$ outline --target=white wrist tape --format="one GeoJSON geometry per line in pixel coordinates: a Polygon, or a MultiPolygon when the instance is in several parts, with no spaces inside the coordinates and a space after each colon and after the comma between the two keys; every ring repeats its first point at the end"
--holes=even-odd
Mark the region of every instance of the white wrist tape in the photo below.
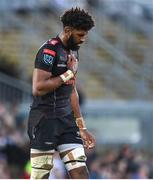
{"type": "Polygon", "coordinates": [[[61,79],[65,82],[66,82],[72,78],[74,77],[74,75],[72,71],[71,70],[67,70],[66,72],[61,75],[60,76],[61,79]]]}
{"type": "Polygon", "coordinates": [[[76,118],[76,123],[79,128],[79,129],[86,130],[87,129],[85,123],[84,119],[82,118],[84,117],[78,117],[80,118],[76,118]]]}

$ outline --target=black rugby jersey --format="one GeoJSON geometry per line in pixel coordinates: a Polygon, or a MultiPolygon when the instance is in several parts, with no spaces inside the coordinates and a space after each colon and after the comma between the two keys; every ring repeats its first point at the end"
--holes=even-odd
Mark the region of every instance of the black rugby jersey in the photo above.
{"type": "MultiPolygon", "coordinates": [[[[52,73],[52,76],[55,77],[60,75],[67,71],[67,63],[69,51],[63,44],[59,37],[54,38],[49,40],[41,46],[36,56],[35,63],[35,68],[41,69],[52,73]]],[[[31,108],[39,108],[39,109],[48,113],[52,116],[60,117],[64,116],[72,112],[70,101],[70,96],[72,92],[72,83],[74,83],[75,79],[74,77],[74,80],[69,80],[66,84],[62,84],[59,88],[42,96],[34,96],[33,99],[34,99],[31,108]]]]}

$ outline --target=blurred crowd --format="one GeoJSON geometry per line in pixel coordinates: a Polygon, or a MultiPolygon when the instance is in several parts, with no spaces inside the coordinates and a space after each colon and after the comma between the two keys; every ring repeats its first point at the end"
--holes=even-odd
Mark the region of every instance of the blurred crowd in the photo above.
{"type": "Polygon", "coordinates": [[[144,179],[153,178],[153,159],[151,155],[147,152],[141,150],[137,150],[128,145],[123,145],[118,148],[110,148],[108,149],[104,152],[97,155],[95,153],[95,157],[93,159],[93,154],[89,155],[88,154],[88,159],[89,163],[88,164],[90,172],[90,178],[93,179],[140,179],[144,179]]]}
{"type": "Polygon", "coordinates": [[[26,131],[27,117],[25,117],[18,113],[18,106],[15,104],[10,107],[6,105],[2,104],[0,104],[0,178],[4,179],[19,178],[24,179],[29,178],[28,163],[29,165],[29,152],[28,139],[26,131]]]}
{"type": "MultiPolygon", "coordinates": [[[[87,164],[89,171],[91,179],[118,179],[122,178],[135,179],[144,179],[153,178],[153,157],[151,151],[150,152],[139,149],[129,145],[116,146],[112,147],[104,146],[104,144],[101,148],[98,144],[95,149],[86,151],[87,157],[88,157],[87,164]]],[[[27,179],[30,177],[30,173],[29,150],[29,142],[26,130],[27,122],[27,117],[18,111],[19,107],[15,103],[11,108],[8,106],[0,103],[0,178],[7,179],[17,178],[22,179],[27,179]]],[[[54,158],[54,167],[50,175],[50,179],[61,179],[68,178],[66,171],[63,164],[60,159],[58,153],[55,153],[54,158]]]]}

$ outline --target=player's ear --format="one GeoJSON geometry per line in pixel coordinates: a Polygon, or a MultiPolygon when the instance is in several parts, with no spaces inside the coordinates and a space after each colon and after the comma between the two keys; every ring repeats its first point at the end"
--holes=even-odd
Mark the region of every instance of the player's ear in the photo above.
{"type": "Polygon", "coordinates": [[[65,26],[64,29],[64,31],[68,39],[69,39],[72,33],[72,28],[68,26],[65,26]]]}

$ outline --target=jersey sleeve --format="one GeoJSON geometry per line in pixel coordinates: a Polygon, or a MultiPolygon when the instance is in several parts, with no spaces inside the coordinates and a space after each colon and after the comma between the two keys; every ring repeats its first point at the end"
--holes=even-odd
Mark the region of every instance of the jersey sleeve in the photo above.
{"type": "Polygon", "coordinates": [[[49,72],[52,72],[52,68],[56,57],[56,53],[55,48],[53,45],[46,44],[42,46],[39,50],[36,56],[35,63],[35,68],[41,69],[49,72]]]}

